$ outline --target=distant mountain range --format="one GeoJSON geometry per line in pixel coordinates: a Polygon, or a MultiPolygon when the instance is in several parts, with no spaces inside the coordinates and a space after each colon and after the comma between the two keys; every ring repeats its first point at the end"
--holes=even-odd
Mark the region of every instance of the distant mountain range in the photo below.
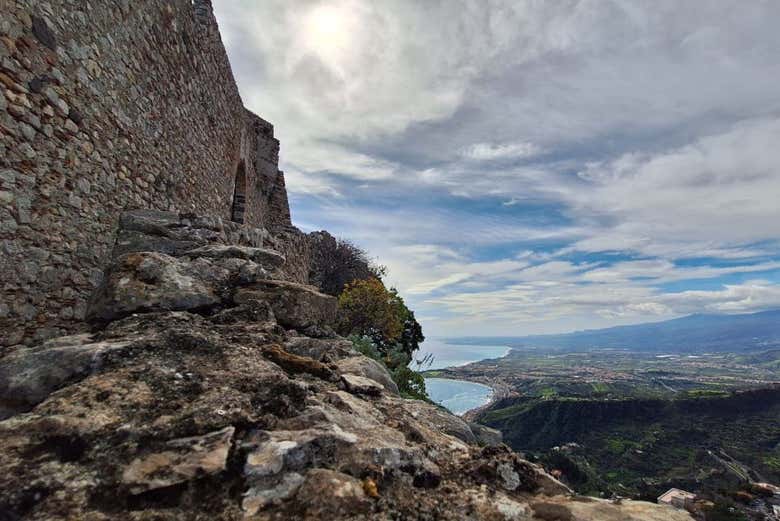
{"type": "Polygon", "coordinates": [[[506,345],[512,347],[539,347],[566,350],[586,350],[602,348],[610,348],[669,352],[734,351],[769,349],[780,347],[780,309],[750,314],[728,315],[697,314],[666,321],[550,335],[539,335],[519,337],[465,337],[448,339],[448,343],[484,345],[506,345]]]}

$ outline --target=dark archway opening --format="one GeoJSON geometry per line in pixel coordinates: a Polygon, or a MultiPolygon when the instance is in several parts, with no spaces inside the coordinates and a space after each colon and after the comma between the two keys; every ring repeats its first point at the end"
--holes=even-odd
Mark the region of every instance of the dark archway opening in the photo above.
{"type": "Polygon", "coordinates": [[[231,211],[231,220],[235,222],[243,224],[244,222],[245,207],[246,203],[246,174],[243,162],[240,162],[237,171],[235,179],[235,184],[233,200],[231,211]]]}

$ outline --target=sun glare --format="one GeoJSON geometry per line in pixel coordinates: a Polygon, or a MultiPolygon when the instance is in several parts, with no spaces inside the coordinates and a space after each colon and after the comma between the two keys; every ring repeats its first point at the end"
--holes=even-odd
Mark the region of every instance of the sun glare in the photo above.
{"type": "Polygon", "coordinates": [[[303,29],[304,33],[303,37],[307,48],[315,52],[330,65],[337,66],[341,63],[348,51],[354,26],[353,22],[355,14],[353,10],[342,4],[338,5],[329,4],[317,6],[306,16],[303,29]]]}

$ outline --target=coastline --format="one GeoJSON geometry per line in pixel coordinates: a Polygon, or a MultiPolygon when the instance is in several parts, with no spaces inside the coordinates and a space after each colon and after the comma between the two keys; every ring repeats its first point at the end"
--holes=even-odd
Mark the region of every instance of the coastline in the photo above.
{"type": "Polygon", "coordinates": [[[487,386],[492,390],[487,402],[480,406],[468,410],[461,414],[456,415],[467,421],[473,421],[478,415],[487,410],[500,400],[514,395],[510,388],[501,382],[495,381],[486,377],[470,377],[459,374],[458,370],[467,366],[480,363],[489,360],[501,360],[507,357],[514,348],[507,346],[507,349],[503,356],[498,357],[486,358],[438,369],[431,369],[421,372],[424,378],[438,378],[472,383],[487,386]]]}

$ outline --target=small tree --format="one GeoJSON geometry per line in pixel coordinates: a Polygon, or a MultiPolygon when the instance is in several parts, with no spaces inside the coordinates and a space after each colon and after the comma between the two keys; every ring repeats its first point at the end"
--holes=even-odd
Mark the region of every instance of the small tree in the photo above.
{"type": "MultiPolygon", "coordinates": [[[[422,328],[395,288],[387,289],[378,276],[356,281],[348,282],[339,296],[339,320],[337,329],[340,334],[349,337],[358,351],[384,364],[388,369],[402,396],[419,399],[428,399],[424,379],[420,373],[409,368],[414,353],[424,339],[422,328]]],[[[422,363],[431,363],[427,357],[422,363]]]]}
{"type": "Polygon", "coordinates": [[[404,330],[404,316],[395,296],[385,288],[381,281],[375,278],[370,278],[349,283],[339,297],[339,315],[338,332],[345,336],[354,335],[370,337],[377,346],[382,354],[386,354],[387,348],[400,338],[404,330]]]}
{"type": "Polygon", "coordinates": [[[401,366],[390,371],[394,381],[398,385],[400,393],[403,397],[421,400],[427,400],[429,399],[425,385],[424,377],[419,373],[405,366],[401,366]]]}
{"type": "Polygon", "coordinates": [[[405,365],[411,361],[413,353],[419,349],[419,344],[425,340],[421,326],[416,319],[413,311],[409,309],[395,288],[391,288],[389,292],[391,295],[402,321],[402,331],[397,343],[408,358],[405,365]]]}

